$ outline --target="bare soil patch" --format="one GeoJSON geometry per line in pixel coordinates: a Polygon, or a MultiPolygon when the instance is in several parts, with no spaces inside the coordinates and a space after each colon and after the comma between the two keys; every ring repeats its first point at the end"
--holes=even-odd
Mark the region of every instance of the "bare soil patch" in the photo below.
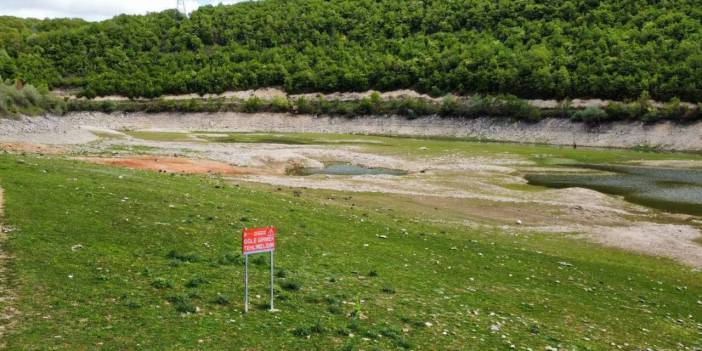
{"type": "Polygon", "coordinates": [[[81,160],[94,163],[134,169],[156,171],[168,173],[204,174],[243,175],[262,174],[261,169],[238,167],[216,161],[191,159],[185,158],[149,156],[137,156],[135,157],[103,158],[95,157],[90,157],[78,158],[81,160]]]}
{"type": "Polygon", "coordinates": [[[66,150],[62,147],[53,145],[49,145],[26,143],[0,143],[0,150],[11,153],[30,153],[53,154],[60,154],[65,153],[66,150]]]}

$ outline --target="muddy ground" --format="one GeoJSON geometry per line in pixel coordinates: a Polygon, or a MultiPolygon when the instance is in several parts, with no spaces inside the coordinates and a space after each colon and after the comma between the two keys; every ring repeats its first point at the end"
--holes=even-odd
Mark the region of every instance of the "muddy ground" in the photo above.
{"type": "MultiPolygon", "coordinates": [[[[62,153],[71,158],[102,164],[170,173],[201,173],[216,174],[234,183],[246,183],[278,188],[306,189],[305,193],[323,200],[354,193],[355,205],[401,211],[429,221],[438,221],[474,227],[496,228],[508,233],[547,233],[555,235],[571,235],[614,247],[673,259],[694,267],[702,267],[702,246],[696,242],[700,237],[700,220],[693,216],[669,214],[629,203],[620,198],[581,188],[550,190],[528,186],[524,177],[525,172],[552,171],[516,154],[471,155],[463,153],[437,152],[423,156],[370,146],[376,141],[361,136],[336,144],[331,139],[319,144],[297,145],[274,143],[231,143],[213,142],[211,138],[220,135],[212,131],[251,131],[258,125],[265,125],[264,130],[305,131],[315,125],[315,130],[332,131],[346,130],[353,124],[356,132],[375,127],[378,132],[394,126],[411,134],[419,132],[422,125],[431,125],[430,132],[450,127],[444,123],[434,127],[431,119],[400,122],[396,119],[368,118],[354,121],[283,115],[260,116],[255,121],[251,115],[226,114],[216,117],[204,114],[187,115],[125,115],[79,114],[60,119],[41,118],[31,121],[3,121],[0,126],[0,147],[7,152],[62,153]],[[324,175],[290,176],[288,171],[291,166],[320,167],[329,162],[340,162],[369,167],[382,167],[407,170],[406,176],[379,175],[337,176],[324,175]],[[134,130],[167,131],[171,133],[152,133],[143,138],[135,137],[134,130]]],[[[666,126],[660,137],[673,132],[674,126],[666,126]]],[[[694,161],[652,161],[674,164],[694,161]]],[[[680,146],[684,138],[671,138],[680,146]]],[[[560,167],[557,171],[578,171],[560,167]]]]}

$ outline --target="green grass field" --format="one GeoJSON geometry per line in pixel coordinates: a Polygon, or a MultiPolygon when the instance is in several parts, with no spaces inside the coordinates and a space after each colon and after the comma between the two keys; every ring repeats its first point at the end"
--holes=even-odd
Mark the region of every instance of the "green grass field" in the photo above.
{"type": "MultiPolygon", "coordinates": [[[[17,296],[14,306],[21,312],[6,340],[8,350],[385,350],[390,349],[453,350],[543,350],[548,346],[566,350],[694,349],[702,346],[702,274],[665,260],[608,249],[579,240],[546,234],[511,235],[491,229],[471,230],[464,227],[430,225],[420,217],[380,211],[353,205],[353,198],[325,204],[305,190],[297,197],[292,190],[230,185],[214,177],[170,175],[112,168],[47,157],[2,155],[0,159],[0,184],[5,190],[5,224],[14,228],[3,247],[13,258],[10,270],[11,287],[17,296]],[[278,226],[277,276],[277,313],[267,313],[267,255],[254,256],[251,272],[253,311],[243,315],[243,268],[240,253],[241,228],[268,225],[278,226]]],[[[441,147],[441,141],[433,141],[428,151],[441,147]]]]}
{"type": "Polygon", "coordinates": [[[413,137],[320,133],[222,133],[200,132],[191,133],[173,132],[132,131],[125,133],[135,138],[152,141],[193,141],[193,135],[206,134],[202,139],[214,142],[227,143],[265,143],[289,145],[327,145],[356,146],[373,153],[396,155],[413,158],[458,154],[489,157],[508,155],[533,161],[542,166],[576,163],[612,163],[636,160],[702,160],[702,154],[677,152],[657,152],[653,149],[613,149],[564,146],[560,147],[551,145],[507,143],[461,138],[413,137]]]}

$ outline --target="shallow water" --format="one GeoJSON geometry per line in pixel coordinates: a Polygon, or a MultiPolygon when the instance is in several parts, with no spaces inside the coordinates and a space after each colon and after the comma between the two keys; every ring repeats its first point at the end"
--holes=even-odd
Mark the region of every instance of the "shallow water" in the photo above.
{"type": "Polygon", "coordinates": [[[702,215],[702,169],[669,168],[614,165],[598,165],[581,165],[577,167],[608,172],[600,174],[533,174],[526,177],[530,184],[555,188],[581,187],[588,188],[605,193],[623,196],[627,201],[663,210],[669,212],[696,215],[702,215]]]}
{"type": "Polygon", "coordinates": [[[299,175],[312,175],[316,174],[335,175],[349,175],[353,176],[358,175],[393,175],[398,176],[407,174],[407,172],[403,170],[375,167],[365,167],[349,164],[333,164],[325,166],[324,168],[303,168],[299,175]]]}

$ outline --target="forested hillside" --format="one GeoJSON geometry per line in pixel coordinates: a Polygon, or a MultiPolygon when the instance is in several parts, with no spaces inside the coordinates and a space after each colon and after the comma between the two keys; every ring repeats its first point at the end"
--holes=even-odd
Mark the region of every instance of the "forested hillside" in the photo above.
{"type": "Polygon", "coordinates": [[[586,0],[443,0],[407,1],[385,0],[299,0],[266,0],[226,6],[202,7],[188,19],[172,10],[143,16],[120,16],[97,24],[74,20],[24,20],[6,17],[0,19],[0,75],[4,78],[18,78],[36,85],[46,84],[50,87],[79,87],[86,96],[113,94],[148,97],[187,92],[209,93],[280,85],[290,92],[387,90],[409,88],[432,94],[508,93],[527,98],[598,97],[616,99],[638,98],[645,91],[657,100],[679,99],[696,102],[702,101],[702,7],[698,1],[586,0]]]}

